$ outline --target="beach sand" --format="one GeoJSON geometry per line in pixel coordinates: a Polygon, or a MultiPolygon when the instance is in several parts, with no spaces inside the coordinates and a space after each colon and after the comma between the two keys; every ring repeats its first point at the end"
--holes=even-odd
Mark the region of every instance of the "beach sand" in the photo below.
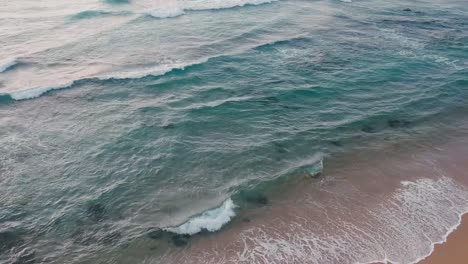
{"type": "MultiPolygon", "coordinates": [[[[244,211],[219,233],[208,234],[194,238],[188,247],[182,248],[164,256],[160,263],[329,263],[381,263],[387,261],[394,263],[406,263],[430,253],[431,242],[427,240],[438,241],[457,223],[457,215],[466,211],[468,176],[466,168],[467,151],[465,138],[459,138],[454,142],[419,147],[414,143],[393,145],[369,151],[356,152],[351,155],[326,160],[334,166],[325,166],[324,176],[317,180],[298,179],[272,190],[268,205],[244,211]]],[[[468,217],[449,239],[448,243],[436,246],[435,253],[422,263],[439,263],[450,264],[465,263],[461,248],[468,248],[468,217]]]]}
{"type": "Polygon", "coordinates": [[[446,242],[441,244],[436,244],[434,251],[430,256],[419,263],[420,264],[464,264],[468,263],[468,214],[464,214],[461,225],[452,233],[448,237],[446,242]]]}

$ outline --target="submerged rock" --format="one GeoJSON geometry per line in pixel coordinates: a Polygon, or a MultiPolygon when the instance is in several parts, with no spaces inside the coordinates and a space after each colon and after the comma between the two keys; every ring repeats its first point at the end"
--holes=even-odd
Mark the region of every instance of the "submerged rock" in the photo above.
{"type": "Polygon", "coordinates": [[[168,124],[162,127],[164,129],[175,129],[175,125],[173,124],[168,124]]]}
{"type": "Polygon", "coordinates": [[[0,232],[0,253],[1,253],[10,249],[23,243],[23,239],[21,237],[17,232],[9,231],[3,231],[5,232],[0,232]]]}
{"type": "Polygon", "coordinates": [[[148,237],[150,237],[152,239],[157,240],[162,238],[164,233],[164,231],[159,229],[155,229],[157,230],[153,230],[147,233],[148,237]]]}
{"type": "Polygon", "coordinates": [[[275,147],[277,152],[283,154],[287,152],[288,152],[284,144],[277,142],[273,142],[273,144],[275,147]]]}
{"type": "Polygon", "coordinates": [[[188,243],[188,239],[191,237],[188,235],[183,235],[175,234],[177,235],[173,235],[171,239],[173,244],[178,247],[186,246],[188,243]]]}
{"type": "Polygon", "coordinates": [[[97,204],[93,204],[87,207],[87,216],[93,220],[96,221],[100,221],[104,218],[105,214],[105,208],[102,204],[98,203],[97,204]]]}
{"type": "Polygon", "coordinates": [[[247,196],[246,196],[245,200],[249,203],[257,204],[262,205],[267,205],[269,201],[268,202],[268,198],[265,195],[261,194],[251,194],[247,196]]]}
{"type": "Polygon", "coordinates": [[[304,172],[307,177],[316,178],[320,177],[322,175],[323,167],[323,160],[321,160],[317,162],[316,163],[309,166],[303,167],[304,172]]]}
{"type": "Polygon", "coordinates": [[[342,142],[338,141],[330,141],[331,144],[335,146],[339,147],[343,146],[342,142]]]}
{"type": "Polygon", "coordinates": [[[405,120],[391,119],[390,121],[389,119],[387,123],[389,127],[394,128],[406,127],[410,125],[410,122],[405,120]]]}
{"type": "Polygon", "coordinates": [[[361,131],[362,131],[366,133],[375,133],[376,131],[376,129],[374,127],[367,125],[363,127],[362,126],[361,131]]]}

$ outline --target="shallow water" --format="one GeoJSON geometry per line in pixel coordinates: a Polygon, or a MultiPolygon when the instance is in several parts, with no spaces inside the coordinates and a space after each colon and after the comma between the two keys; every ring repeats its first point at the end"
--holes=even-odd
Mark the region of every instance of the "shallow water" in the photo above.
{"type": "MultiPolygon", "coordinates": [[[[39,263],[151,263],[197,242],[157,230],[215,231],[227,223],[241,227],[241,216],[281,202],[277,195],[295,186],[297,177],[309,173],[323,159],[324,171],[340,168],[334,158],[341,155],[353,158],[353,151],[363,153],[407,140],[416,148],[413,140],[428,137],[421,145],[431,145],[433,133],[464,131],[465,127],[453,125],[466,118],[468,91],[468,7],[461,1],[290,1],[205,0],[189,1],[76,1],[72,2],[19,0],[0,6],[0,221],[0,263],[31,259],[39,263]],[[197,226],[178,226],[187,222],[197,226]]],[[[356,182],[377,181],[380,188],[389,182],[396,188],[382,188],[394,192],[405,178],[391,179],[385,174],[379,177],[369,174],[356,182]]],[[[360,255],[348,261],[364,261],[372,257],[360,255]]],[[[283,263],[297,261],[284,255],[283,263]]],[[[414,260],[413,255],[398,262],[414,260]]],[[[324,263],[334,263],[331,257],[324,263]]],[[[333,182],[325,173],[324,179],[333,182]]],[[[464,211],[457,207],[453,212],[464,211]]]]}

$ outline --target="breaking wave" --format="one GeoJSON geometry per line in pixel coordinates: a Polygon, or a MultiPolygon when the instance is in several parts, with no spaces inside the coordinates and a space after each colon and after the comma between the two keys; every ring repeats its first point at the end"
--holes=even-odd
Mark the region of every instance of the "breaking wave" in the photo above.
{"type": "Polygon", "coordinates": [[[205,231],[214,232],[219,230],[226,224],[236,215],[235,210],[236,206],[233,201],[229,197],[220,207],[208,210],[198,215],[191,218],[186,222],[181,225],[174,227],[165,228],[164,230],[170,232],[183,235],[193,235],[205,231]]]}
{"type": "Polygon", "coordinates": [[[164,7],[159,7],[151,10],[147,12],[150,16],[157,18],[167,18],[180,16],[185,14],[186,11],[196,11],[213,10],[226,9],[251,5],[259,5],[271,3],[278,0],[231,0],[221,1],[196,1],[184,2],[179,4],[179,2],[170,6],[164,7]]]}
{"type": "Polygon", "coordinates": [[[148,16],[149,15],[155,18],[167,18],[180,16],[185,14],[185,10],[177,7],[172,7],[174,8],[156,9],[148,12],[148,16]]]}
{"type": "Polygon", "coordinates": [[[177,70],[183,70],[188,67],[200,64],[207,62],[210,58],[202,60],[196,61],[192,63],[183,64],[181,63],[150,68],[134,71],[126,71],[118,72],[106,75],[98,76],[93,76],[85,78],[68,81],[60,84],[54,84],[54,85],[38,87],[15,91],[11,91],[3,93],[0,93],[0,95],[8,95],[15,100],[19,101],[20,100],[34,99],[50,91],[54,90],[58,90],[73,87],[78,81],[97,80],[101,81],[112,80],[137,79],[142,78],[149,76],[159,76],[164,75],[172,71],[177,70]]]}
{"type": "MultiPolygon", "coordinates": [[[[133,69],[125,71],[111,72],[107,74],[90,76],[85,77],[72,80],[62,81],[62,83],[47,85],[49,86],[43,86],[23,89],[15,91],[0,91],[0,96],[9,96],[16,101],[23,100],[34,99],[50,91],[64,89],[73,87],[78,82],[90,80],[96,80],[100,81],[113,80],[138,79],[151,76],[162,76],[177,70],[184,70],[190,67],[204,64],[212,60],[244,52],[250,49],[256,49],[271,45],[281,44],[286,41],[301,40],[302,36],[296,36],[291,38],[282,40],[277,40],[266,43],[261,43],[257,45],[253,45],[241,50],[228,53],[216,54],[218,55],[203,58],[189,62],[181,63],[183,62],[178,62],[165,65],[161,65],[152,67],[133,69]]],[[[15,59],[15,63],[8,67],[12,67],[18,63],[15,59]]]]}
{"type": "MultiPolygon", "coordinates": [[[[467,201],[468,191],[449,178],[443,177],[437,180],[423,179],[412,182],[402,182],[401,187],[388,201],[381,204],[375,208],[369,208],[363,219],[359,224],[340,219],[327,222],[328,226],[341,227],[332,231],[321,223],[311,219],[300,223],[282,222],[277,225],[289,227],[279,231],[266,226],[249,229],[241,234],[243,250],[239,257],[242,263],[258,263],[262,260],[267,263],[352,263],[417,263],[432,253],[435,245],[445,241],[450,233],[460,224],[461,216],[468,211],[467,201]],[[310,226],[323,230],[322,234],[315,232],[310,226]]],[[[306,219],[301,214],[300,219],[306,219]]]]}
{"type": "Polygon", "coordinates": [[[71,16],[70,19],[75,20],[88,19],[97,17],[114,16],[118,16],[129,15],[132,13],[123,11],[121,12],[115,12],[100,10],[86,10],[88,11],[83,11],[78,13],[71,16]]]}
{"type": "Polygon", "coordinates": [[[7,59],[0,61],[0,73],[4,72],[16,65],[18,64],[18,62],[17,58],[9,58],[11,59],[7,59]]]}

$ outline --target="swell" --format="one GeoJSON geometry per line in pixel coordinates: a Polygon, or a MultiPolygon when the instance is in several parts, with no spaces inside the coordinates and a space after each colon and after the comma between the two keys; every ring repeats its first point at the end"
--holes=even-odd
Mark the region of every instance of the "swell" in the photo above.
{"type": "Polygon", "coordinates": [[[234,210],[237,207],[232,200],[229,198],[220,205],[219,207],[207,210],[201,213],[190,218],[184,223],[178,226],[172,227],[163,228],[164,231],[166,231],[182,235],[194,235],[203,231],[214,232],[219,230],[233,218],[236,214],[234,210]]]}
{"type": "Polygon", "coordinates": [[[315,155],[308,159],[304,159],[293,166],[277,173],[277,176],[272,179],[268,180],[255,179],[247,180],[242,184],[237,186],[230,192],[234,193],[219,206],[206,210],[189,218],[181,224],[176,226],[161,228],[165,231],[181,235],[187,235],[191,236],[203,232],[214,232],[218,231],[232,220],[237,215],[236,211],[244,210],[255,207],[264,206],[268,204],[269,200],[268,196],[283,185],[305,177],[316,178],[323,172],[323,159],[321,155],[315,155]]]}
{"type": "MultiPolygon", "coordinates": [[[[129,72],[118,72],[102,76],[94,76],[68,81],[64,83],[47,86],[35,87],[22,90],[3,93],[0,90],[0,96],[8,96],[17,101],[37,98],[52,91],[75,87],[79,83],[84,83],[88,81],[98,81],[102,82],[116,80],[143,79],[147,77],[160,77],[169,74],[187,70],[199,66],[205,65],[217,59],[220,59],[264,47],[282,43],[289,41],[299,40],[303,37],[294,37],[286,40],[278,40],[267,43],[262,43],[257,45],[249,46],[244,49],[238,50],[228,53],[219,54],[214,56],[203,58],[190,62],[167,65],[160,67],[147,68],[129,72]]],[[[15,59],[13,65],[11,62],[5,63],[5,71],[18,63],[15,59]]]]}
{"type": "Polygon", "coordinates": [[[196,11],[219,10],[228,9],[241,7],[248,6],[253,6],[267,4],[272,3],[279,0],[241,0],[239,1],[234,1],[216,2],[219,4],[214,4],[210,6],[199,6],[195,5],[189,6],[191,5],[185,6],[171,6],[154,9],[146,12],[148,15],[155,18],[170,18],[179,16],[183,15],[188,11],[196,11]]]}
{"type": "MultiPolygon", "coordinates": [[[[446,163],[449,159],[433,159],[434,152],[419,152],[408,154],[411,158],[404,156],[393,159],[384,154],[375,154],[376,162],[367,163],[368,156],[349,160],[343,167],[326,171],[327,176],[317,183],[317,188],[304,187],[292,187],[292,191],[287,191],[288,187],[279,189],[287,193],[278,204],[274,200],[271,206],[260,215],[245,214],[253,220],[246,223],[236,222],[237,226],[224,231],[221,235],[223,243],[218,249],[218,241],[195,243],[175,261],[168,261],[164,263],[218,263],[223,259],[230,259],[235,263],[404,263],[417,263],[431,254],[435,244],[444,242],[460,223],[461,216],[468,212],[468,190],[463,182],[458,181],[465,174],[461,167],[456,170],[450,169],[446,163]],[[358,175],[370,173],[376,178],[379,171],[385,172],[387,177],[395,176],[399,179],[392,179],[391,187],[373,189],[378,183],[371,183],[367,177],[358,175]],[[394,168],[395,162],[412,165],[406,168],[394,168]],[[340,174],[349,176],[349,180],[340,179],[340,174]],[[207,254],[197,254],[201,250],[208,250],[207,254]],[[381,161],[382,156],[387,156],[385,162],[381,161]],[[231,249],[236,255],[228,254],[231,249]]],[[[451,149],[449,153],[458,154],[459,149],[451,149]]],[[[334,161],[333,166],[341,164],[339,160],[329,159],[334,161]]],[[[443,151],[435,157],[450,155],[443,151]]],[[[456,164],[463,166],[462,159],[458,159],[456,164]]],[[[275,196],[280,194],[279,190],[274,190],[275,196]]]]}
{"type": "Polygon", "coordinates": [[[16,101],[32,99],[39,97],[52,91],[75,87],[79,84],[95,81],[103,82],[108,81],[117,80],[140,79],[151,76],[162,76],[168,73],[179,70],[183,70],[188,67],[191,67],[208,62],[209,58],[205,60],[199,60],[201,61],[185,64],[179,64],[157,69],[148,69],[144,71],[117,74],[115,75],[93,77],[78,79],[59,84],[49,86],[45,86],[37,87],[16,91],[5,93],[0,93],[0,96],[9,96],[16,101]]]}
{"type": "Polygon", "coordinates": [[[8,70],[14,67],[15,66],[19,63],[17,58],[9,58],[11,59],[6,59],[2,61],[0,61],[0,73],[6,72],[8,70]]]}
{"type": "Polygon", "coordinates": [[[129,12],[116,12],[100,10],[86,10],[88,11],[83,11],[78,13],[71,16],[70,17],[71,20],[78,20],[94,18],[101,17],[116,16],[120,16],[131,15],[131,13],[129,12]]]}

